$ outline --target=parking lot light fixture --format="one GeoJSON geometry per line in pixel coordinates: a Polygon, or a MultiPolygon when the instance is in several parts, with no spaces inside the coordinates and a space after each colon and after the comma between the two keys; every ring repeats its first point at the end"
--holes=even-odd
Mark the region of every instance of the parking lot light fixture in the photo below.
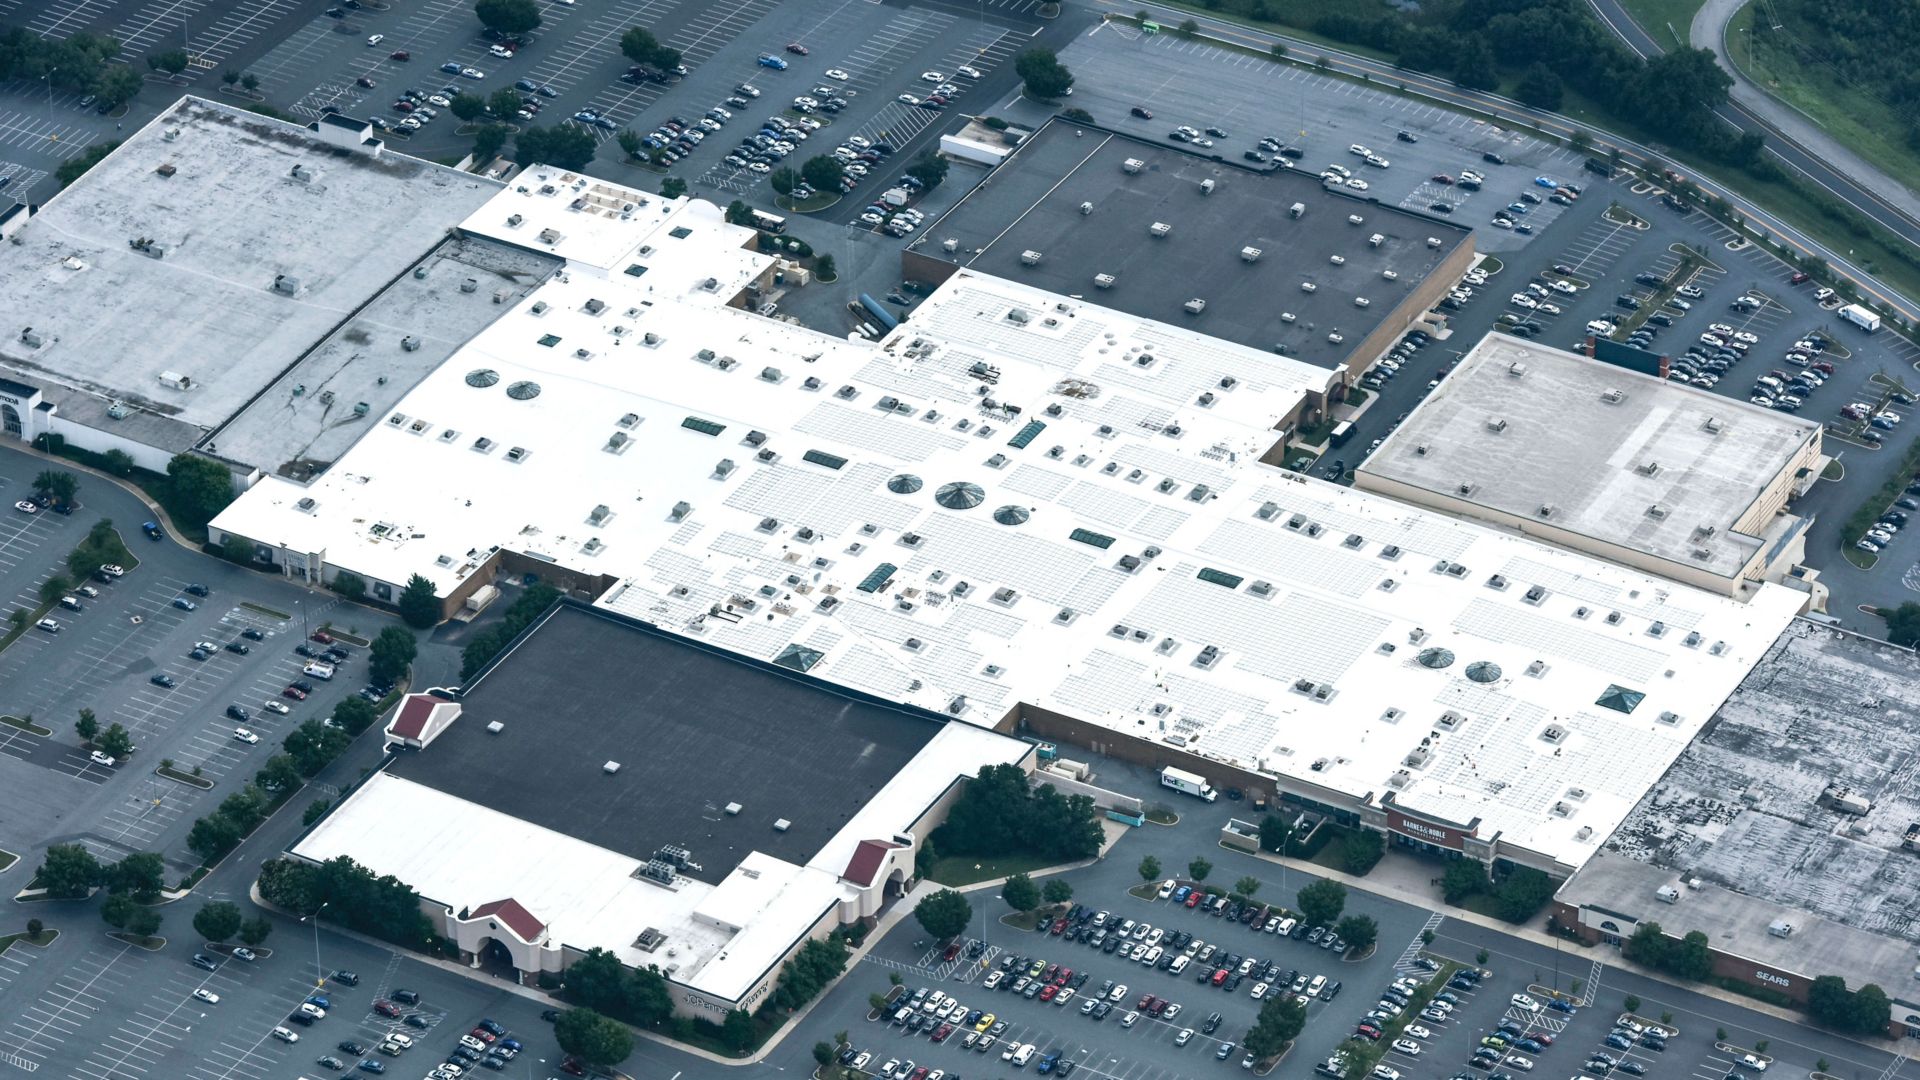
{"type": "Polygon", "coordinates": [[[320,962],[319,929],[319,915],[330,905],[330,901],[321,904],[311,915],[302,917],[301,922],[311,921],[313,925],[316,969],[316,990],[324,988],[326,981],[326,973],[320,962]]]}

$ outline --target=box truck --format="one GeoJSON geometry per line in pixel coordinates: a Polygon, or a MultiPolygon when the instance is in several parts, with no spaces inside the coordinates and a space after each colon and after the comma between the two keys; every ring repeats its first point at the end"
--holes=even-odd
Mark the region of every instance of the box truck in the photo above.
{"type": "Polygon", "coordinates": [[[1166,767],[1161,774],[1161,782],[1164,787],[1175,789],[1211,802],[1215,801],[1217,793],[1203,778],[1195,774],[1171,767],[1166,767]]]}

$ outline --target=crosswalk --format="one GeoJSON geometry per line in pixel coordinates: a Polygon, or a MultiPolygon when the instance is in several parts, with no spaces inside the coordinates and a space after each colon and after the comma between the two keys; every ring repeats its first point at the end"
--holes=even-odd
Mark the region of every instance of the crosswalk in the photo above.
{"type": "Polygon", "coordinates": [[[1443,914],[1436,912],[1430,914],[1420,930],[1416,931],[1411,940],[1393,965],[1395,972],[1401,975],[1407,975],[1426,970],[1414,962],[1426,946],[1427,935],[1431,933],[1436,934],[1446,918],[1443,914]]]}

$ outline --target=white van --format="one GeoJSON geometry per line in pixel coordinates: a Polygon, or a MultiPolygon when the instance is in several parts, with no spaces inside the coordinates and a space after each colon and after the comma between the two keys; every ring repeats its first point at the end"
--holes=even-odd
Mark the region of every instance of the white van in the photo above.
{"type": "Polygon", "coordinates": [[[1158,946],[1153,946],[1147,950],[1145,955],[1140,962],[1145,966],[1152,966],[1158,963],[1163,954],[1162,948],[1158,946]]]}
{"type": "Polygon", "coordinates": [[[1184,954],[1174,959],[1168,969],[1169,973],[1176,976],[1182,973],[1190,965],[1190,958],[1184,954]]]}
{"type": "Polygon", "coordinates": [[[1017,1068],[1023,1068],[1031,1059],[1036,1051],[1035,1044],[1023,1044],[1015,1051],[1011,1058],[1012,1064],[1017,1068]]]}
{"type": "Polygon", "coordinates": [[[1310,981],[1306,992],[1309,997],[1317,997],[1319,993],[1324,987],[1327,981],[1326,977],[1322,975],[1317,975],[1310,981]]]}
{"type": "Polygon", "coordinates": [[[1756,386],[1760,387],[1764,387],[1769,390],[1778,391],[1784,387],[1781,381],[1771,376],[1762,376],[1756,380],[1756,386]]]}
{"type": "Polygon", "coordinates": [[[318,661],[312,661],[305,665],[302,670],[306,676],[323,680],[330,680],[334,677],[335,669],[333,665],[318,661]]]}
{"type": "Polygon", "coordinates": [[[1279,926],[1275,929],[1275,933],[1280,936],[1289,936],[1297,926],[1297,920],[1291,917],[1281,919],[1279,926]]]}

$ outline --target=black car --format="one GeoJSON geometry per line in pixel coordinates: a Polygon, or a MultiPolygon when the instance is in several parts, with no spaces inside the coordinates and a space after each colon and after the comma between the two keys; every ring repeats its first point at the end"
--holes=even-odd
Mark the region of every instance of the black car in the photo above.
{"type": "Polygon", "coordinates": [[[1130,113],[1133,117],[1144,119],[1151,119],[1153,116],[1152,112],[1143,107],[1136,106],[1131,108],[1130,113]]]}
{"type": "Polygon", "coordinates": [[[409,1005],[418,1005],[421,996],[416,992],[405,989],[396,989],[388,996],[394,1001],[409,1005]]]}
{"type": "Polygon", "coordinates": [[[338,1043],[336,1048],[345,1053],[352,1056],[364,1055],[369,1051],[369,1047],[352,1040],[345,1040],[338,1043]]]}
{"type": "Polygon", "coordinates": [[[234,704],[227,707],[225,711],[226,716],[244,723],[250,720],[251,716],[250,712],[244,707],[234,704]]]}
{"type": "Polygon", "coordinates": [[[250,646],[241,641],[234,641],[228,643],[225,647],[226,651],[241,655],[245,655],[249,654],[251,650],[250,646]]]}
{"type": "Polygon", "coordinates": [[[264,633],[257,629],[252,628],[248,628],[242,631],[242,636],[248,640],[259,641],[264,640],[264,633]]]}
{"type": "Polygon", "coordinates": [[[1506,164],[1506,159],[1501,155],[1491,151],[1482,153],[1482,161],[1492,164],[1501,165],[1506,164]]]}
{"type": "Polygon", "coordinates": [[[418,1013],[410,1013],[404,1018],[403,1023],[418,1030],[428,1030],[431,1025],[423,1015],[418,1013]]]}
{"type": "Polygon", "coordinates": [[[1396,133],[1396,140],[1411,144],[1419,141],[1417,136],[1409,131],[1405,130],[1401,130],[1396,133]]]}
{"type": "Polygon", "coordinates": [[[310,695],[315,692],[315,688],[313,684],[305,680],[296,680],[290,684],[291,687],[300,690],[302,693],[310,695]]]}
{"type": "Polygon", "coordinates": [[[1429,204],[1429,209],[1435,212],[1445,214],[1451,214],[1455,208],[1450,202],[1442,201],[1435,201],[1429,204]]]}
{"type": "Polygon", "coordinates": [[[315,1018],[305,1012],[297,1012],[290,1014],[287,1018],[287,1022],[303,1026],[312,1026],[315,1022],[315,1018]]]}
{"type": "Polygon", "coordinates": [[[1262,153],[1256,150],[1243,151],[1243,159],[1252,162],[1262,164],[1268,163],[1269,159],[1262,153]]]}
{"type": "Polygon", "coordinates": [[[1622,294],[1616,297],[1615,302],[1616,306],[1629,310],[1637,310],[1642,306],[1642,302],[1638,299],[1628,294],[1622,294]]]}
{"type": "Polygon", "coordinates": [[[296,655],[306,658],[318,658],[321,654],[318,650],[303,642],[295,646],[296,655]]]}
{"type": "Polygon", "coordinates": [[[550,1023],[557,1022],[560,1014],[558,1010],[552,1009],[542,1010],[540,1017],[543,1021],[550,1023]]]}
{"type": "Polygon", "coordinates": [[[330,1055],[317,1059],[316,1063],[323,1067],[336,1071],[344,1070],[346,1066],[344,1062],[336,1057],[330,1055]]]}
{"type": "Polygon", "coordinates": [[[210,591],[208,587],[203,584],[193,583],[186,586],[184,590],[188,594],[200,597],[206,597],[210,595],[210,591]]]}

